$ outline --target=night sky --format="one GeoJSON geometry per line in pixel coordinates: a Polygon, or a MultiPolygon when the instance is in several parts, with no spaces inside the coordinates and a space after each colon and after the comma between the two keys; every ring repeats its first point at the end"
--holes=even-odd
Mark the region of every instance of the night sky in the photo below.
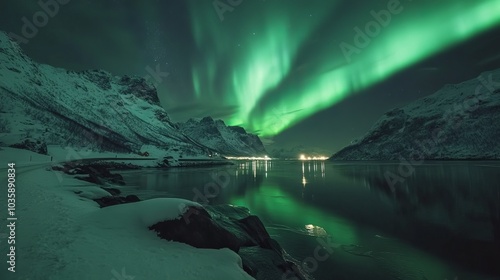
{"type": "MultiPolygon", "coordinates": [[[[500,68],[500,0],[316,0],[227,0],[157,1],[113,0],[70,0],[43,26],[21,46],[36,61],[73,70],[104,69],[114,74],[147,76],[156,83],[162,104],[174,121],[183,121],[191,117],[211,116],[224,119],[229,125],[240,125],[260,135],[271,147],[290,147],[301,145],[331,154],[364,134],[384,112],[434,92],[446,83],[456,83],[475,77],[483,71],[500,68]],[[150,73],[160,69],[159,79],[154,79],[150,73]]],[[[22,36],[23,16],[33,23],[33,14],[42,10],[37,1],[3,0],[0,4],[0,29],[22,36]]]]}

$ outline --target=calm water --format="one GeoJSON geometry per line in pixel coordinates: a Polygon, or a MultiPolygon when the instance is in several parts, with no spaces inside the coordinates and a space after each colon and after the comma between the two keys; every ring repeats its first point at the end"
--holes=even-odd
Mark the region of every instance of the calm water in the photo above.
{"type": "Polygon", "coordinates": [[[163,170],[147,170],[122,172],[128,185],[124,192],[137,194],[140,198],[163,197],[180,197],[210,204],[230,204],[244,206],[262,219],[271,235],[297,260],[304,261],[303,267],[311,272],[316,279],[483,279],[499,279],[500,223],[500,162],[437,162],[415,166],[413,171],[403,168],[397,163],[337,163],[313,161],[246,161],[230,166],[203,168],[190,168],[163,170]],[[333,248],[330,252],[320,248],[329,241],[333,248]]]}

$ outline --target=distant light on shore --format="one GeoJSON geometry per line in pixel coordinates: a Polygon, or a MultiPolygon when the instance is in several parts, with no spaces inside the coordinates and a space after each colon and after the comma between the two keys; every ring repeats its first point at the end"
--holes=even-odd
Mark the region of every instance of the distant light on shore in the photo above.
{"type": "Polygon", "coordinates": [[[329,158],[325,156],[312,156],[314,157],[303,155],[305,154],[301,154],[299,157],[300,160],[326,160],[329,158]]]}
{"type": "Polygon", "coordinates": [[[231,157],[227,156],[226,158],[232,160],[272,160],[272,158],[271,158],[266,155],[262,157],[231,157]]]}

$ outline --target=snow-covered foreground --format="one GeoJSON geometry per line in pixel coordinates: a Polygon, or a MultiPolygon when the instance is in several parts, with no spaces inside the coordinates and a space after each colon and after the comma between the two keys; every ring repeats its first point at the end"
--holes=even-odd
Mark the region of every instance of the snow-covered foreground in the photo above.
{"type": "Polygon", "coordinates": [[[0,279],[59,279],[63,280],[74,279],[113,279],[117,280],[146,279],[254,279],[243,271],[240,256],[228,249],[198,249],[182,243],[166,241],[158,238],[155,232],[148,230],[148,226],[162,220],[178,218],[182,209],[179,204],[194,205],[194,202],[177,199],[154,199],[135,203],[119,205],[101,209],[94,201],[76,195],[74,191],[78,190],[95,195],[102,193],[97,186],[75,179],[62,173],[48,170],[51,165],[50,159],[28,151],[6,148],[0,151],[0,180],[5,187],[0,195],[0,205],[2,206],[0,250],[3,259],[0,274],[0,279]],[[9,272],[7,261],[8,245],[6,241],[7,175],[8,162],[16,162],[16,249],[15,273],[9,272]],[[37,156],[37,160],[30,162],[16,161],[20,158],[28,158],[37,156]]]}

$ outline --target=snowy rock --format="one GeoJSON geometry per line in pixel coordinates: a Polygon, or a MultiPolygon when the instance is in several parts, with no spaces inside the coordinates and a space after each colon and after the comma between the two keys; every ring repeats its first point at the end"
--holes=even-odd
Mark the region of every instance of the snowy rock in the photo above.
{"type": "MultiPolygon", "coordinates": [[[[122,175],[110,172],[108,164],[104,163],[99,163],[81,164],[74,165],[70,162],[64,165],[63,171],[68,174],[74,175],[79,174],[85,174],[88,176],[75,176],[75,178],[96,184],[102,185],[106,183],[121,185],[125,185],[122,175]]],[[[58,166],[55,170],[61,169],[58,166]]]]}
{"type": "Polygon", "coordinates": [[[203,207],[189,206],[182,216],[177,219],[168,219],[155,224],[148,228],[155,231],[163,239],[185,243],[197,248],[208,248],[215,249],[228,248],[237,253],[241,256],[244,270],[257,279],[280,279],[284,275],[288,275],[292,279],[307,279],[304,273],[300,272],[298,266],[285,258],[283,249],[275,240],[270,237],[263,224],[257,216],[250,215],[247,209],[225,205],[203,207]]]}
{"type": "Polygon", "coordinates": [[[95,186],[83,186],[73,190],[78,196],[89,199],[93,200],[111,197],[111,194],[105,190],[99,187],[95,186]]]}
{"type": "Polygon", "coordinates": [[[268,247],[266,246],[262,244],[267,244],[268,240],[271,239],[262,222],[256,215],[251,215],[247,217],[237,221],[240,226],[248,235],[252,241],[253,245],[258,245],[262,247],[268,247]]]}
{"type": "Polygon", "coordinates": [[[431,95],[413,102],[401,108],[397,108],[387,113],[378,120],[367,134],[333,155],[330,159],[337,160],[413,160],[418,161],[424,159],[500,159],[500,147],[498,143],[500,136],[500,69],[483,73],[479,77],[456,85],[448,85],[431,95]]]}
{"type": "Polygon", "coordinates": [[[237,237],[241,245],[238,253],[241,257],[243,262],[243,269],[253,277],[260,280],[275,279],[309,279],[307,273],[301,271],[300,266],[295,263],[287,256],[282,248],[277,241],[271,238],[264,225],[258,217],[250,214],[249,210],[243,207],[227,205],[217,205],[213,206],[205,206],[205,208],[210,214],[214,222],[227,230],[237,237]]]}
{"type": "Polygon", "coordinates": [[[47,147],[46,143],[39,140],[34,141],[29,139],[26,139],[21,142],[22,143],[18,143],[10,145],[10,147],[14,148],[23,149],[46,155],[47,153],[47,147]]]}
{"type": "Polygon", "coordinates": [[[110,206],[122,204],[136,202],[140,201],[140,200],[137,196],[133,195],[127,195],[126,197],[120,196],[106,196],[98,198],[90,198],[92,199],[98,203],[101,208],[107,207],[110,206]]]}
{"type": "Polygon", "coordinates": [[[237,253],[241,245],[239,241],[232,233],[214,223],[209,213],[205,210],[201,208],[189,207],[183,217],[179,219],[162,221],[151,226],[150,229],[156,231],[159,237],[169,240],[185,243],[198,248],[210,248],[215,249],[228,248],[237,253]]]}

